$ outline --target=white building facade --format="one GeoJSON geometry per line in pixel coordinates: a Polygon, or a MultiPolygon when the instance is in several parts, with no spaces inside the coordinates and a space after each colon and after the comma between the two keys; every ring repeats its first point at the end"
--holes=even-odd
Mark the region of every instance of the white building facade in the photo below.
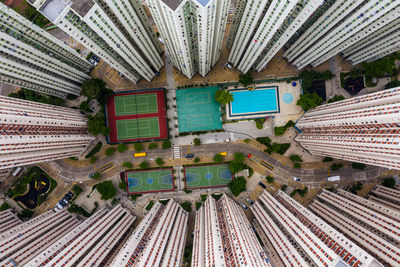
{"type": "Polygon", "coordinates": [[[256,237],[255,233],[241,207],[224,194],[221,199],[217,201],[209,195],[203,206],[196,212],[196,219],[194,233],[194,239],[192,261],[192,267],[215,266],[271,266],[261,246],[256,237]]]}
{"type": "Polygon", "coordinates": [[[13,98],[0,96],[0,169],[4,169],[67,158],[81,155],[95,138],[88,133],[87,118],[77,110],[13,98]]]}
{"type": "Polygon", "coordinates": [[[151,81],[164,64],[160,56],[161,48],[152,30],[144,9],[139,0],[80,0],[64,1],[52,0],[48,1],[40,0],[30,0],[31,4],[51,21],[67,34],[72,37],[101,58],[111,66],[135,83],[142,77],[147,81],[151,81]]]}
{"type": "Polygon", "coordinates": [[[231,0],[146,0],[161,36],[165,42],[173,65],[187,77],[192,78],[196,72],[204,77],[218,61],[221,53],[222,45],[230,3],[231,0]]]}
{"type": "Polygon", "coordinates": [[[74,95],[79,95],[81,90],[81,84],[86,80],[90,78],[86,73],[90,70],[91,65],[74,50],[69,47],[8,7],[0,2],[0,82],[11,84],[46,94],[64,98],[69,94],[74,95]]]}
{"type": "MultiPolygon", "coordinates": [[[[258,72],[265,68],[268,63],[307,20],[313,13],[324,1],[320,0],[297,0],[293,1],[285,0],[262,1],[248,0],[244,12],[241,13],[241,19],[239,27],[233,26],[230,36],[234,35],[235,37],[228,61],[232,63],[236,68],[245,73],[252,69],[258,72]]],[[[237,5],[241,8],[242,3],[237,5]]]]}
{"type": "Polygon", "coordinates": [[[299,69],[301,69],[310,64],[315,67],[339,53],[343,53],[346,58],[350,60],[353,64],[357,64],[363,61],[371,61],[392,53],[399,49],[399,44],[398,40],[399,36],[398,28],[400,12],[400,2],[396,0],[383,0],[379,1],[357,0],[339,0],[334,3],[307,31],[305,31],[297,41],[290,45],[284,55],[287,59],[299,69]]]}
{"type": "Polygon", "coordinates": [[[302,132],[297,136],[295,140],[312,153],[317,155],[331,157],[351,161],[364,163],[392,169],[400,169],[400,87],[390,89],[370,94],[344,100],[328,104],[322,105],[305,113],[296,125],[302,132]]]}

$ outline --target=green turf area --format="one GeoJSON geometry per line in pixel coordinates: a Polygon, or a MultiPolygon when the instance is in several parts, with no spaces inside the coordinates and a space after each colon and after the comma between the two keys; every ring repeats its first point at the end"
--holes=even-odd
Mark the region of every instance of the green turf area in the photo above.
{"type": "Polygon", "coordinates": [[[142,193],[158,191],[174,190],[172,173],[171,169],[166,169],[164,170],[153,170],[145,171],[127,172],[128,193],[142,193]]]}
{"type": "Polygon", "coordinates": [[[124,140],[141,138],[145,138],[156,137],[160,136],[159,121],[158,117],[153,118],[141,118],[137,119],[119,120],[116,121],[117,131],[118,140],[124,140]]]}
{"type": "Polygon", "coordinates": [[[227,164],[220,165],[201,166],[195,167],[185,167],[185,174],[186,184],[188,189],[201,188],[207,187],[222,186],[226,186],[232,179],[232,175],[229,169],[227,164]]]}
{"type": "Polygon", "coordinates": [[[131,115],[143,114],[154,113],[158,113],[157,100],[157,96],[155,92],[150,94],[145,94],[116,96],[114,100],[115,102],[115,108],[116,116],[131,115]]]}

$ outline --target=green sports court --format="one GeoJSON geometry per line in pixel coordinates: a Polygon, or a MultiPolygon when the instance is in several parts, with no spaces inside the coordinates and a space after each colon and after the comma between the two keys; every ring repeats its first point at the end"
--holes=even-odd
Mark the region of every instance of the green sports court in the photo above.
{"type": "Polygon", "coordinates": [[[222,129],[222,125],[220,105],[215,99],[215,94],[220,88],[215,86],[214,87],[194,88],[176,90],[177,113],[178,115],[179,132],[192,132],[222,129]]]}
{"type": "Polygon", "coordinates": [[[156,113],[158,112],[157,101],[157,93],[152,93],[148,94],[143,94],[123,95],[114,97],[115,107],[115,116],[134,115],[156,113]]]}
{"type": "Polygon", "coordinates": [[[174,191],[174,182],[171,168],[166,169],[156,170],[132,171],[127,171],[125,176],[127,185],[127,194],[137,194],[159,192],[170,191],[174,191]]]}
{"type": "Polygon", "coordinates": [[[117,136],[118,140],[132,139],[147,138],[158,136],[160,135],[159,126],[159,120],[158,116],[153,118],[142,118],[136,119],[118,120],[116,121],[117,127],[117,136]]]}
{"type": "Polygon", "coordinates": [[[211,165],[188,167],[184,167],[185,177],[185,185],[187,189],[194,189],[214,187],[222,187],[226,186],[232,179],[232,174],[229,170],[229,164],[221,164],[219,165],[211,165]]]}

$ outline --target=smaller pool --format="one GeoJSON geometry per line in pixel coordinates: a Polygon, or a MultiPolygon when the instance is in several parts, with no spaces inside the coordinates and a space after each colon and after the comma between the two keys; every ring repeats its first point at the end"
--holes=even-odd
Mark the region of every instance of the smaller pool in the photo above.
{"type": "Polygon", "coordinates": [[[259,115],[279,112],[279,109],[277,95],[277,87],[266,87],[262,88],[258,88],[254,90],[250,91],[246,89],[231,90],[234,99],[230,105],[230,115],[232,116],[255,115],[259,115]]]}
{"type": "Polygon", "coordinates": [[[288,104],[292,103],[294,98],[292,94],[290,93],[285,93],[283,96],[283,102],[287,104],[288,104]]]}

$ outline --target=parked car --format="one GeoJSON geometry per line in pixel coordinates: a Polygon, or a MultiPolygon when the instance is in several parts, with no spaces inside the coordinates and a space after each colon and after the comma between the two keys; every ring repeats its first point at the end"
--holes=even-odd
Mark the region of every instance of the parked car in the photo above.
{"type": "Polygon", "coordinates": [[[259,185],[263,188],[266,189],[267,188],[265,184],[261,182],[259,182],[258,185],[259,185]]]}
{"type": "Polygon", "coordinates": [[[98,63],[93,59],[91,58],[88,60],[90,64],[91,63],[93,66],[97,66],[98,63]]]}
{"type": "Polygon", "coordinates": [[[124,75],[120,72],[118,72],[118,74],[120,77],[124,77],[124,75]]]}
{"type": "Polygon", "coordinates": [[[186,153],[185,158],[194,158],[194,154],[187,154],[186,153]]]}
{"type": "Polygon", "coordinates": [[[69,195],[67,194],[63,196],[65,197],[64,198],[69,201],[70,200],[73,198],[69,195]]]}
{"type": "Polygon", "coordinates": [[[243,203],[242,202],[242,207],[245,209],[247,209],[247,206],[243,203]]]}
{"type": "Polygon", "coordinates": [[[101,60],[98,56],[94,55],[93,54],[92,59],[96,61],[96,62],[100,62],[101,60]]]}
{"type": "Polygon", "coordinates": [[[89,178],[93,178],[95,174],[96,173],[91,173],[90,175],[89,173],[89,178]]]}
{"type": "Polygon", "coordinates": [[[250,202],[250,205],[253,205],[254,203],[254,201],[253,201],[248,198],[246,198],[246,200],[249,204],[250,202]]]}
{"type": "Polygon", "coordinates": [[[300,182],[301,180],[301,179],[297,177],[293,177],[293,180],[296,181],[300,182]]]}

